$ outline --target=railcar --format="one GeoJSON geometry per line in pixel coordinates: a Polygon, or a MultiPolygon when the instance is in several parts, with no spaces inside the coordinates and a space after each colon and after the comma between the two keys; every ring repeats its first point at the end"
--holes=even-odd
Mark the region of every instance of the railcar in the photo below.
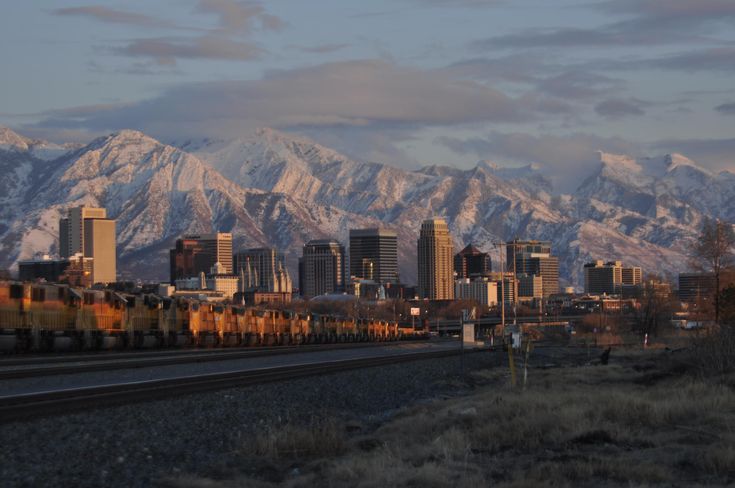
{"type": "Polygon", "coordinates": [[[107,290],[83,289],[57,284],[0,282],[0,351],[108,349],[118,348],[267,346],[370,341],[388,341],[409,338],[400,332],[397,323],[362,318],[358,319],[322,314],[263,309],[223,303],[214,303],[188,298],[161,297],[153,294],[134,295],[107,290]]]}

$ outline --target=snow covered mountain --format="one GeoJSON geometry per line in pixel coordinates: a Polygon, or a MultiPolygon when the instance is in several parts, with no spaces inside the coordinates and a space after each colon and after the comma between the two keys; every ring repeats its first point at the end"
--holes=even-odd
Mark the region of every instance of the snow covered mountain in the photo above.
{"type": "Polygon", "coordinates": [[[536,166],[504,168],[483,160],[470,170],[436,166],[410,171],[376,163],[356,161],[311,141],[267,129],[231,141],[189,140],[167,145],[136,131],[127,130],[94,140],[84,147],[66,147],[25,138],[8,129],[0,129],[0,168],[7,176],[0,181],[0,268],[40,252],[56,251],[57,220],[67,207],[83,204],[107,207],[109,216],[117,219],[119,268],[126,276],[165,280],[167,272],[167,250],[181,234],[219,230],[235,234],[235,248],[271,245],[283,249],[293,276],[301,245],[312,238],[336,237],[346,243],[349,227],[385,225],[398,231],[401,276],[404,282],[416,282],[415,247],[421,220],[437,215],[448,219],[458,250],[469,242],[497,255],[492,242],[516,237],[551,240],[560,259],[563,281],[578,285],[582,282],[582,264],[590,259],[619,259],[651,271],[674,273],[687,267],[687,248],[705,216],[735,219],[735,173],[713,174],[680,155],[638,160],[619,155],[601,154],[599,170],[582,184],[573,195],[554,196],[551,186],[536,166]]]}

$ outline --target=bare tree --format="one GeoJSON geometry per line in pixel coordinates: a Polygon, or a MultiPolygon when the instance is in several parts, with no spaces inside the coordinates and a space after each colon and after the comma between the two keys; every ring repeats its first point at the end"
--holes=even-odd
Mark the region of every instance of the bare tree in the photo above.
{"type": "Polygon", "coordinates": [[[715,282],[714,298],[715,322],[719,324],[721,281],[723,273],[733,266],[734,261],[733,250],[735,246],[735,235],[732,224],[716,220],[708,219],[704,222],[699,239],[692,247],[695,267],[713,274],[715,282]]]}
{"type": "Polygon", "coordinates": [[[655,276],[649,276],[641,285],[639,300],[639,307],[633,312],[633,317],[636,328],[643,334],[654,335],[658,333],[660,326],[669,323],[674,310],[674,304],[670,294],[670,286],[655,276]]]}

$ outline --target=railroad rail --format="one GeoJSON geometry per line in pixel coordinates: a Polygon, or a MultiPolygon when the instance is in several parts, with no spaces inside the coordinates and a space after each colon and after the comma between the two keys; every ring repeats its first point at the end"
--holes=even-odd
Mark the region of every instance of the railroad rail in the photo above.
{"type": "MultiPolygon", "coordinates": [[[[347,349],[357,349],[382,346],[391,343],[345,343],[341,344],[289,346],[280,346],[260,348],[240,348],[236,351],[216,349],[204,351],[191,351],[174,353],[170,351],[161,351],[157,353],[125,353],[108,357],[97,354],[86,356],[47,358],[33,358],[29,361],[16,360],[0,361],[0,381],[13,379],[107,371],[125,369],[132,369],[183,364],[190,364],[241,359],[299,353],[308,353],[347,349]],[[83,364],[68,364],[73,362],[83,364]]],[[[417,340],[414,342],[426,342],[427,340],[417,340]]]]}
{"type": "Polygon", "coordinates": [[[306,363],[284,366],[241,370],[171,378],[48,391],[6,396],[0,396],[0,424],[9,422],[94,409],[109,406],[151,401],[177,396],[292,379],[356,369],[389,365],[411,361],[452,356],[460,354],[460,349],[446,349],[438,351],[418,352],[356,359],[336,360],[318,363],[306,363]]]}

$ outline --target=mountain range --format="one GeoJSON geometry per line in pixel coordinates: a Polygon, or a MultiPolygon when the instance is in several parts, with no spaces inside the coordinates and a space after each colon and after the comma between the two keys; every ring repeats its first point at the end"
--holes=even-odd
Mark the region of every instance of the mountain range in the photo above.
{"type": "Polygon", "coordinates": [[[561,283],[580,287],[583,281],[582,264],[592,259],[620,260],[648,271],[671,276],[688,268],[688,251],[706,216],[735,221],[735,173],[713,173],[680,154],[638,159],[599,152],[597,170],[572,193],[557,195],[537,164],[508,169],[484,160],[469,170],[433,165],[414,171],[377,163],[356,161],[305,138],[266,129],[233,140],[193,139],[164,143],[138,131],[126,130],[96,139],[86,145],[52,143],[31,139],[0,127],[0,255],[0,267],[12,267],[21,259],[57,251],[58,219],[69,207],[83,204],[107,208],[109,216],[117,219],[119,269],[122,277],[167,280],[168,250],[181,234],[217,231],[234,233],[234,248],[273,246],[285,251],[287,265],[294,277],[302,245],[309,239],[334,237],[346,244],[349,228],[384,226],[398,231],[401,281],[416,283],[416,241],[422,219],[440,215],[448,221],[458,250],[470,242],[498,257],[494,242],[515,238],[550,240],[560,260],[561,283]]]}

